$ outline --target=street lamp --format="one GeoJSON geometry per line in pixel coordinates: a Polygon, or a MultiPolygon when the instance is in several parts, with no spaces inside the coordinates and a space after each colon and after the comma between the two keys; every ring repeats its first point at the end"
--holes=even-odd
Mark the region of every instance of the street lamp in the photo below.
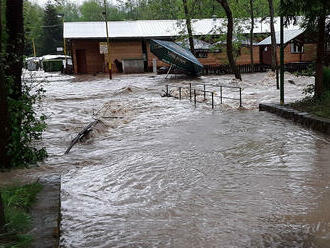
{"type": "Polygon", "coordinates": [[[67,56],[66,45],[66,41],[64,35],[64,14],[61,13],[57,15],[60,18],[62,18],[63,30],[63,51],[65,58],[65,69],[64,71],[68,70],[67,69],[67,58],[66,54],[67,56]]]}
{"type": "Polygon", "coordinates": [[[106,28],[107,47],[108,53],[108,64],[109,78],[111,81],[112,77],[112,72],[111,59],[110,50],[109,33],[108,29],[107,12],[107,7],[106,0],[104,0],[104,12],[102,12],[102,13],[104,17],[106,28]]]}

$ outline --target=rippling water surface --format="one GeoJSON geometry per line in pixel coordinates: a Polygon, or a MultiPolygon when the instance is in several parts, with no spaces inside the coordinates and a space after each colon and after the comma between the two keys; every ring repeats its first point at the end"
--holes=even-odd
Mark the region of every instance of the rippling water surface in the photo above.
{"type": "MultiPolygon", "coordinates": [[[[329,211],[330,197],[330,138],[306,129],[271,114],[249,110],[239,111],[234,103],[225,109],[211,110],[210,106],[199,104],[196,110],[189,101],[159,97],[165,82],[161,77],[144,76],[120,77],[112,81],[101,79],[88,82],[54,82],[48,85],[46,109],[52,116],[45,139],[49,146],[50,158],[44,166],[62,168],[62,247],[284,247],[330,247],[330,215],[329,211]],[[93,113],[103,118],[103,124],[85,141],[75,146],[68,156],[62,156],[72,137],[92,120],[93,113]],[[98,112],[103,106],[107,111],[98,112]]],[[[198,82],[208,82],[211,78],[204,78],[198,82]]],[[[171,83],[183,83],[179,79],[171,83]]]]}

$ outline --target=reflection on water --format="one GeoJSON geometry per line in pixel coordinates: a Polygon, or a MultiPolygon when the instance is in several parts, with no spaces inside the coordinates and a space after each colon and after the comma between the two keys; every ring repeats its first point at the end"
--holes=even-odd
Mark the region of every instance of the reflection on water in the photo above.
{"type": "MultiPolygon", "coordinates": [[[[45,108],[52,117],[49,121],[49,128],[44,138],[49,147],[50,157],[42,169],[62,172],[62,229],[61,246],[66,247],[329,247],[330,241],[329,226],[330,180],[330,139],[324,136],[267,113],[252,111],[236,111],[236,107],[213,110],[201,103],[196,110],[188,100],[179,101],[172,98],[161,98],[160,93],[164,86],[163,79],[146,76],[132,77],[127,76],[110,81],[101,79],[89,82],[56,82],[48,85],[48,96],[45,108]],[[91,136],[89,141],[76,145],[67,157],[62,155],[73,136],[92,119],[93,114],[102,118],[103,125],[91,136]]],[[[208,82],[216,79],[206,77],[199,81],[208,82]]]]}

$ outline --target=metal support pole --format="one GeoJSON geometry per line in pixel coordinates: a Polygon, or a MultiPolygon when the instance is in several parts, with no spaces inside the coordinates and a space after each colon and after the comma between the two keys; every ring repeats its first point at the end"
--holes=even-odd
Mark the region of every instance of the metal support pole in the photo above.
{"type": "Polygon", "coordinates": [[[240,98],[240,107],[242,107],[242,90],[243,89],[239,88],[240,98]]]}
{"type": "MultiPolygon", "coordinates": [[[[283,25],[284,25],[283,15],[281,12],[280,21],[280,104],[283,105],[284,103],[284,29],[283,25]]],[[[283,6],[283,0],[281,0],[280,5],[281,3],[281,9],[283,6]]]]}
{"type": "Polygon", "coordinates": [[[212,100],[212,109],[214,109],[214,92],[211,92],[212,100]]]}
{"type": "Polygon", "coordinates": [[[194,89],[194,102],[196,108],[197,99],[196,101],[196,89],[194,89]]]}
{"type": "Polygon", "coordinates": [[[169,97],[169,87],[170,86],[166,85],[166,96],[169,97]]]}
{"type": "Polygon", "coordinates": [[[223,103],[222,98],[222,86],[220,86],[220,103],[222,104],[223,103]]]}
{"type": "Polygon", "coordinates": [[[204,83],[204,102],[206,99],[206,85],[204,83]]]}
{"type": "Polygon", "coordinates": [[[179,98],[181,101],[181,87],[179,87],[179,98]]]}
{"type": "Polygon", "coordinates": [[[190,102],[192,98],[192,84],[190,82],[189,86],[190,96],[190,102]]]}
{"type": "Polygon", "coordinates": [[[107,52],[108,56],[108,64],[109,78],[111,81],[112,77],[112,71],[111,58],[110,49],[109,32],[108,28],[107,13],[107,7],[106,0],[104,0],[104,15],[106,27],[107,46],[108,54],[107,52]]]}

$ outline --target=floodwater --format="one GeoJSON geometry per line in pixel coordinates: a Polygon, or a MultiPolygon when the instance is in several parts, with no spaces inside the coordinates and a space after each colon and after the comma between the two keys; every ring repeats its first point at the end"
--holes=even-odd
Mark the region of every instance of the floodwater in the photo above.
{"type": "MultiPolygon", "coordinates": [[[[238,109],[238,101],[226,100],[226,104],[220,107],[217,93],[215,111],[199,97],[197,108],[189,101],[187,92],[183,92],[184,100],[159,96],[166,84],[181,85],[207,83],[209,89],[217,89],[217,83],[229,84],[230,77],[203,77],[195,82],[185,79],[166,80],[161,76],[150,75],[118,76],[112,81],[99,77],[89,80],[53,80],[45,86],[48,91],[43,110],[50,116],[48,129],[43,138],[50,155],[49,159],[38,168],[32,170],[35,175],[62,173],[62,220],[61,247],[260,247],[330,247],[330,138],[271,114],[255,110],[259,101],[278,99],[278,90],[267,84],[257,85],[267,74],[246,75],[243,84],[243,108],[238,109]],[[95,117],[102,120],[88,138],[75,146],[68,155],[62,156],[73,137],[95,117]]],[[[302,85],[288,85],[288,99],[300,98],[302,85]]],[[[236,98],[238,93],[233,91],[226,95],[236,98]]],[[[179,93],[172,89],[173,94],[179,93]]]]}

